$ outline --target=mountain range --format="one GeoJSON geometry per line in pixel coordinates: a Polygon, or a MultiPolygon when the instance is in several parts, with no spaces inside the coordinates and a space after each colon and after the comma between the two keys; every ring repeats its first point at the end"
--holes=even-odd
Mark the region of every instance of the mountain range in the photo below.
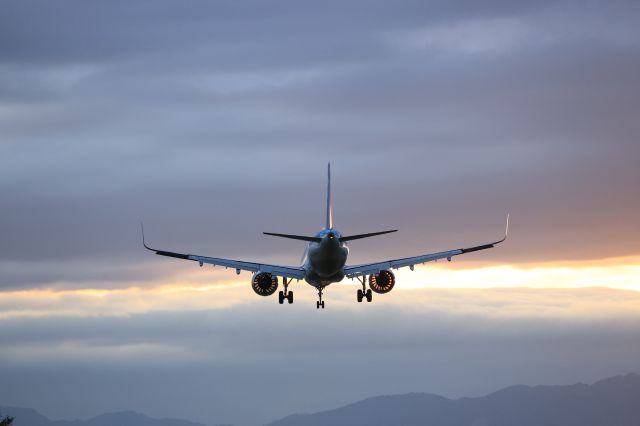
{"type": "MultiPolygon", "coordinates": [[[[451,399],[433,394],[421,393],[373,397],[335,409],[311,414],[295,414],[273,422],[267,426],[387,426],[391,425],[414,426],[634,426],[640,425],[640,374],[629,374],[602,380],[591,385],[579,384],[560,386],[512,386],[482,397],[451,399]]],[[[30,408],[0,407],[1,414],[15,416],[14,426],[203,426],[202,424],[176,419],[156,419],[131,411],[105,414],[86,420],[51,420],[30,408]]]]}

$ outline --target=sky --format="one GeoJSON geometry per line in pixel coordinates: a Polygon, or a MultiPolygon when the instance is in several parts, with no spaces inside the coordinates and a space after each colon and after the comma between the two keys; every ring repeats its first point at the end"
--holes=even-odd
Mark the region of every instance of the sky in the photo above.
{"type": "Polygon", "coordinates": [[[482,395],[506,385],[588,383],[611,375],[640,371],[640,231],[638,227],[640,168],[640,3],[629,1],[457,1],[352,1],[346,2],[117,0],[108,2],[7,0],[0,5],[0,349],[0,405],[33,407],[54,419],[83,418],[128,408],[158,417],[177,417],[212,424],[260,425],[292,413],[328,409],[376,394],[432,392],[451,397],[482,395]],[[509,241],[494,249],[397,272],[397,288],[368,305],[355,303],[356,284],[346,281],[325,290],[326,310],[316,311],[314,290],[302,282],[292,285],[297,301],[289,307],[252,293],[249,275],[156,256],[141,247],[139,223],[144,220],[148,244],[173,251],[297,266],[305,243],[262,236],[263,231],[313,235],[324,225],[325,174],[328,161],[332,164],[334,224],[344,235],[398,228],[398,233],[350,243],[352,264],[458,248],[501,238],[506,213],[512,214],[509,241]]]}

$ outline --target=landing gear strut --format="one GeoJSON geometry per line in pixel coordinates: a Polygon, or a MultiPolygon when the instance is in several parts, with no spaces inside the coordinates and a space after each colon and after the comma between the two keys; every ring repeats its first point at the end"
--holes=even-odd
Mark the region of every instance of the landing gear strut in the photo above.
{"type": "Polygon", "coordinates": [[[317,309],[321,309],[320,308],[324,309],[325,305],[323,300],[322,299],[323,291],[323,287],[319,287],[318,290],[318,295],[319,299],[317,302],[317,309]]]}
{"type": "Polygon", "coordinates": [[[283,277],[283,279],[284,291],[280,291],[279,294],[279,304],[283,304],[285,299],[287,300],[289,304],[293,304],[293,293],[292,291],[288,291],[288,286],[291,281],[291,279],[287,280],[287,277],[283,277]]]}
{"type": "Polygon", "coordinates": [[[358,289],[357,294],[357,298],[358,304],[362,302],[365,297],[368,303],[372,301],[372,290],[370,289],[366,290],[366,276],[361,276],[363,277],[357,277],[358,281],[362,284],[362,289],[358,289]]]}

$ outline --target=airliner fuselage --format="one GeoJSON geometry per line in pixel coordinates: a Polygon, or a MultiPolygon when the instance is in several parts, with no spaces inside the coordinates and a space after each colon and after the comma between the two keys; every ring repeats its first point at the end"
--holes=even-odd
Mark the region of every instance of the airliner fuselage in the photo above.
{"type": "Polygon", "coordinates": [[[346,244],[340,241],[341,235],[337,230],[331,229],[324,229],[315,235],[322,240],[319,242],[310,242],[307,247],[303,267],[305,271],[304,280],[315,287],[324,287],[332,283],[342,281],[345,275],[344,270],[348,255],[349,249],[346,244]]]}

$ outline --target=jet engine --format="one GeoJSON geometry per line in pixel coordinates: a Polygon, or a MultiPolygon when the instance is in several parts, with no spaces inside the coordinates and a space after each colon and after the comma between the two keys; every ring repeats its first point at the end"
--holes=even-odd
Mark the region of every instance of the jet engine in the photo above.
{"type": "Polygon", "coordinates": [[[258,272],[253,275],[251,284],[253,289],[255,293],[261,296],[269,296],[275,293],[278,287],[278,277],[265,272],[258,272]]]}
{"type": "Polygon", "coordinates": [[[389,270],[382,270],[377,274],[373,274],[369,276],[369,288],[376,293],[382,294],[390,292],[393,288],[395,284],[395,277],[393,273],[389,270]]]}

